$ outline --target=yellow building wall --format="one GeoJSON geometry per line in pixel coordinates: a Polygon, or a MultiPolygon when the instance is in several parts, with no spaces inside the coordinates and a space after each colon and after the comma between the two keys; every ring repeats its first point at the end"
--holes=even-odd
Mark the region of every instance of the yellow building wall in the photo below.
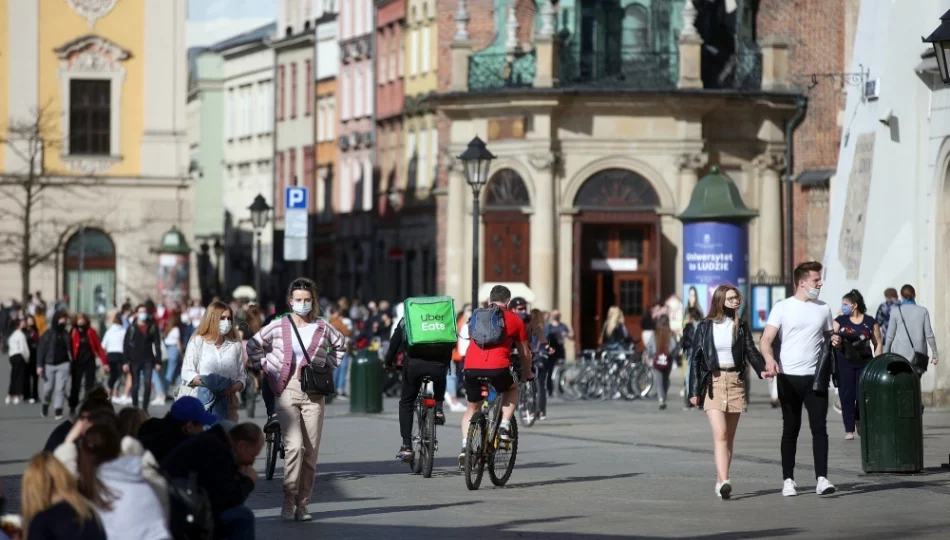
{"type": "MultiPolygon", "coordinates": [[[[10,82],[9,71],[9,58],[12,53],[9,49],[9,37],[8,0],[0,0],[0,138],[6,134],[6,127],[8,120],[8,115],[9,99],[8,90],[10,82]]],[[[0,145],[0,170],[4,170],[5,164],[5,156],[6,152],[4,148],[0,145]]]]}
{"type": "MultiPolygon", "coordinates": [[[[116,7],[104,17],[96,21],[94,29],[90,30],[86,19],[75,12],[62,0],[39,0],[39,105],[48,105],[52,115],[51,127],[58,138],[62,132],[61,116],[64,110],[60,83],[57,73],[60,61],[54,50],[69,42],[90,34],[102,37],[130,52],[130,57],[121,63],[126,71],[121,94],[120,110],[112,113],[120,115],[119,154],[123,159],[101,176],[139,176],[141,171],[141,144],[144,128],[144,73],[145,65],[144,50],[145,2],[154,0],[124,0],[116,3],[116,7]]],[[[59,151],[45,153],[45,167],[51,171],[64,172],[68,170],[61,161],[59,151]]]]}
{"type": "Polygon", "coordinates": [[[424,17],[423,23],[417,25],[416,21],[412,20],[413,6],[416,13],[423,14],[423,5],[428,6],[430,13],[434,13],[432,0],[410,0],[407,4],[407,26],[403,33],[403,48],[405,52],[403,68],[404,78],[404,92],[407,97],[436,91],[438,87],[438,29],[435,18],[424,17]],[[419,46],[418,54],[420,55],[417,64],[420,68],[420,73],[411,76],[412,57],[411,36],[412,31],[419,32],[418,42],[419,46]],[[425,54],[429,56],[428,72],[421,72],[421,68],[423,64],[421,56],[425,54]],[[425,42],[421,33],[427,33],[429,37],[427,51],[422,47],[425,42]]]}

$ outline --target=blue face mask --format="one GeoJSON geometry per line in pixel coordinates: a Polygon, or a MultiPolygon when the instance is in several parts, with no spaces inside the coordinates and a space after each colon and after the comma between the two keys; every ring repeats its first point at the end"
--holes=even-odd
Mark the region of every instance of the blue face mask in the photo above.
{"type": "Polygon", "coordinates": [[[852,314],[852,307],[849,305],[843,304],[841,307],[842,314],[848,316],[852,314]]]}

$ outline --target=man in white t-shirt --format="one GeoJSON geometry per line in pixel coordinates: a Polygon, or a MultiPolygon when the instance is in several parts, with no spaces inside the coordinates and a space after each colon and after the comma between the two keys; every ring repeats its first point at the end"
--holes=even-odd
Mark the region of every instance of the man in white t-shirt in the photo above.
{"type": "Polygon", "coordinates": [[[793,296],[777,303],[771,310],[760,343],[760,349],[770,370],[778,369],[772,345],[777,336],[781,341],[780,358],[781,372],[778,376],[778,395],[783,414],[783,430],[781,450],[784,484],[782,494],[786,496],[796,495],[796,484],[794,480],[794,469],[798,435],[801,427],[803,406],[807,411],[813,442],[814,463],[817,482],[816,492],[822,495],[834,493],[836,488],[827,480],[828,442],[826,420],[828,407],[827,380],[816,382],[816,378],[827,379],[827,369],[823,369],[822,358],[823,347],[830,336],[832,346],[838,346],[839,336],[833,335],[832,314],[830,307],[818,299],[822,285],[822,264],[813,261],[800,264],[792,273],[796,290],[793,296]]]}

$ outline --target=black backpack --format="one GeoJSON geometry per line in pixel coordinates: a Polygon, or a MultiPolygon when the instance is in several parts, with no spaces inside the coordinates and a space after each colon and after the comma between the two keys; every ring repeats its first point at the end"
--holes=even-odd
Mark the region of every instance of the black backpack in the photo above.
{"type": "Polygon", "coordinates": [[[197,472],[192,471],[186,479],[171,479],[166,476],[170,505],[170,532],[175,540],[212,540],[214,536],[214,518],[210,500],[205,490],[198,486],[197,472]]]}

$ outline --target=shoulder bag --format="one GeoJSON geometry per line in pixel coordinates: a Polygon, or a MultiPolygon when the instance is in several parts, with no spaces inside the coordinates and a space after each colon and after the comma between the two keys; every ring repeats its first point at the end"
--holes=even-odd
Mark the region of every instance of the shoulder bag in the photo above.
{"type": "Polygon", "coordinates": [[[929,364],[929,358],[927,354],[917,352],[914,344],[908,330],[905,317],[904,317],[900,306],[897,306],[898,310],[901,315],[901,321],[906,334],[911,345],[914,351],[913,355],[912,364],[919,374],[922,374],[927,371],[929,364]]]}
{"type": "MultiPolygon", "coordinates": [[[[289,322],[295,334],[307,363],[301,370],[300,384],[302,391],[308,394],[312,394],[326,396],[332,395],[336,393],[332,370],[325,362],[323,366],[317,366],[313,364],[307,351],[307,345],[305,345],[293,320],[289,322]]],[[[325,325],[316,321],[312,324],[321,324],[317,327],[315,338],[318,343],[322,341],[325,329],[325,325]]]]}

